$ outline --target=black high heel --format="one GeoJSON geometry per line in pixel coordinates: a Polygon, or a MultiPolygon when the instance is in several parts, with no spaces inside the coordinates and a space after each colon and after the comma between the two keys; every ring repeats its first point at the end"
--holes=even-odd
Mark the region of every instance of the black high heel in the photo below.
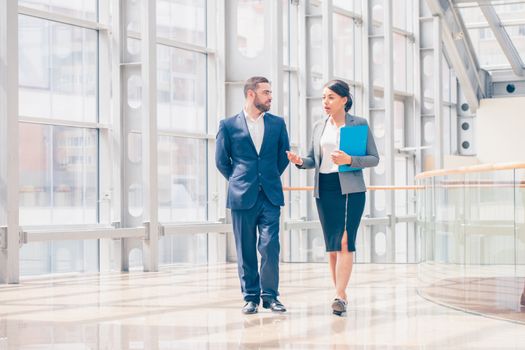
{"type": "Polygon", "coordinates": [[[340,316],[344,313],[346,313],[347,306],[347,302],[344,300],[339,298],[335,298],[333,302],[332,301],[332,306],[333,314],[339,316],[340,316]]]}

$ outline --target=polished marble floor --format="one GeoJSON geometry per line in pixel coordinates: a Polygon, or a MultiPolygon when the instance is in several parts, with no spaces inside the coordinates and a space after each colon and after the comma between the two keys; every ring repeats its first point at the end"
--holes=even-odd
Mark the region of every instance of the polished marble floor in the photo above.
{"type": "Polygon", "coordinates": [[[0,285],[0,349],[191,349],[332,349],[525,349],[525,325],[474,315],[441,306],[424,299],[418,295],[417,265],[388,265],[366,264],[356,265],[349,289],[349,310],[345,318],[332,315],[329,305],[333,294],[326,264],[297,264],[281,264],[281,299],[290,310],[284,314],[274,314],[264,309],[254,315],[243,315],[240,311],[242,306],[235,264],[194,267],[181,266],[166,268],[157,273],[138,272],[26,279],[19,285],[0,285]]]}
{"type": "Polygon", "coordinates": [[[419,288],[420,295],[429,300],[462,310],[490,317],[521,323],[525,326],[525,306],[520,304],[525,279],[517,277],[455,277],[453,278],[446,278],[424,287],[419,288]]]}

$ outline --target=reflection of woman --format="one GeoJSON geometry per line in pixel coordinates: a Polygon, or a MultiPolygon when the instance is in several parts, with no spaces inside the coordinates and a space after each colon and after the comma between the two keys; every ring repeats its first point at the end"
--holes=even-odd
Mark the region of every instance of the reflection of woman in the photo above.
{"type": "Polygon", "coordinates": [[[344,126],[367,125],[367,120],[347,114],[353,103],[348,84],[339,80],[333,80],[326,84],[323,91],[323,106],[328,117],[314,124],[312,134],[312,144],[307,156],[302,158],[293,152],[288,152],[288,159],[300,169],[308,169],[315,168],[315,183],[314,194],[325,241],[326,250],[329,254],[329,266],[336,291],[336,295],[332,305],[333,313],[339,315],[346,311],[347,299],[346,288],[348,284],[352,270],[356,235],[364,208],[366,187],[364,182],[362,170],[346,172],[338,172],[338,165],[348,164],[355,168],[373,167],[378,164],[379,158],[372,134],[369,129],[367,144],[366,155],[362,156],[349,155],[339,149],[339,130],[344,126]]]}

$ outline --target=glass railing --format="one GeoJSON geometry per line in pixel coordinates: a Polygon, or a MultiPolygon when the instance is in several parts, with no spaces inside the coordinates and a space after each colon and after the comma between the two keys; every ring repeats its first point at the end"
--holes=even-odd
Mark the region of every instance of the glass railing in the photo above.
{"type": "MultiPolygon", "coordinates": [[[[416,196],[419,186],[367,186],[367,201],[356,239],[356,251],[354,255],[355,263],[416,263],[421,260],[420,251],[421,242],[416,227],[416,196]],[[386,207],[386,199],[390,196],[394,196],[395,210],[393,216],[391,209],[386,207]]],[[[318,217],[314,199],[312,195],[313,187],[284,187],[286,204],[283,208],[281,234],[281,246],[282,258],[284,262],[327,262],[327,257],[323,235],[318,217]]]]}
{"type": "Polygon", "coordinates": [[[525,273],[525,163],[483,165],[450,170],[442,170],[423,173],[415,177],[421,188],[418,194],[417,226],[422,238],[422,261],[419,265],[418,277],[423,284],[419,291],[423,297],[448,306],[474,313],[525,323],[525,298],[524,293],[525,273]]]}

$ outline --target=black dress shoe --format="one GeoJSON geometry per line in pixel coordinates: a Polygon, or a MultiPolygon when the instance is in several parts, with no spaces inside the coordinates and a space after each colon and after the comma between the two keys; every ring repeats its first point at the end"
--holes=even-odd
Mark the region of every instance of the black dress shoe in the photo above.
{"type": "Polygon", "coordinates": [[[286,312],[286,309],[284,305],[277,299],[269,299],[267,300],[263,300],[263,308],[267,309],[271,309],[271,311],[276,312],[286,312]]]}
{"type": "Polygon", "coordinates": [[[257,313],[258,304],[252,301],[248,301],[244,306],[241,311],[245,314],[253,314],[257,313]]]}

